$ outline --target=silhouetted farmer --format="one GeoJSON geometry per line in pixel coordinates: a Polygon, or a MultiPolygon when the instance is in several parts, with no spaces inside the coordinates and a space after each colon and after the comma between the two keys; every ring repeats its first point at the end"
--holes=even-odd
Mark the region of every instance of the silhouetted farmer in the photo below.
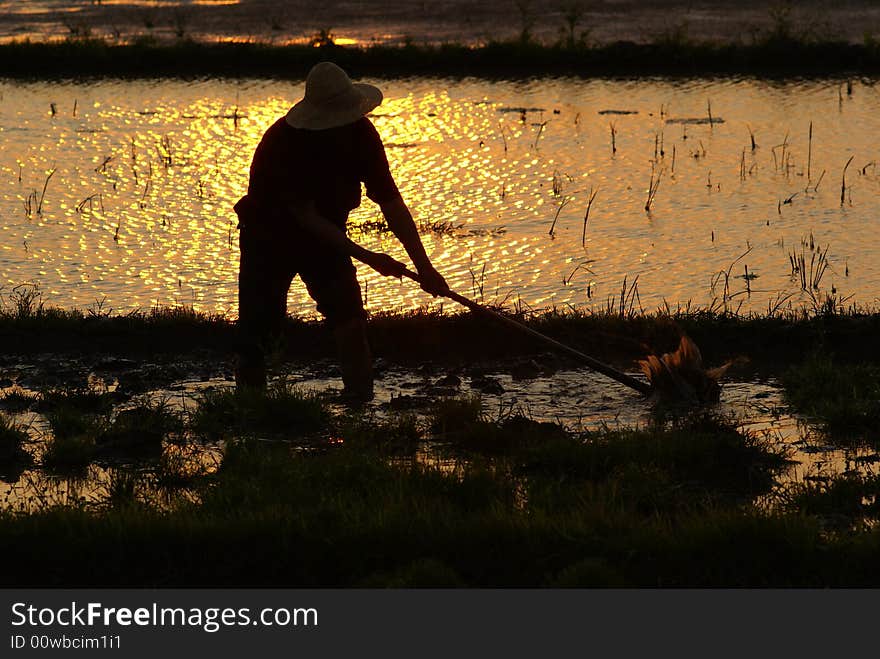
{"type": "Polygon", "coordinates": [[[406,250],[419,273],[424,291],[437,295],[448,291],[447,284],[428,259],[411,215],[391,175],[381,139],[366,114],[382,102],[382,91],[368,84],[353,84],[345,72],[334,64],[325,61],[312,68],[307,77],[304,97],[266,131],[254,155],[247,194],[235,206],[240,226],[239,321],[241,340],[236,371],[236,386],[266,387],[264,351],[267,340],[281,331],[286,314],[287,293],[293,278],[298,274],[334,332],[346,395],[359,399],[370,399],[373,393],[372,360],[366,337],[365,314],[352,256],[386,276],[400,277],[405,265],[387,255],[367,250],[346,238],[345,226],[349,212],[360,204],[362,182],[369,198],[379,205],[388,224],[406,250]]]}

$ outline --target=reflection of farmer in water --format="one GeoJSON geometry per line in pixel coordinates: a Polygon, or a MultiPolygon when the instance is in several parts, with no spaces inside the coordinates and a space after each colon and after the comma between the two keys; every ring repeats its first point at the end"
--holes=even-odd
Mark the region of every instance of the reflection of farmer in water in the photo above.
{"type": "Polygon", "coordinates": [[[435,270],[427,256],[410,213],[392,178],[380,136],[365,115],[383,101],[381,91],[370,85],[352,83],[344,71],[331,62],[316,64],[307,77],[304,97],[267,130],[257,148],[251,165],[248,192],[235,206],[240,225],[239,324],[242,339],[236,371],[237,386],[266,387],[264,349],[266,340],[281,330],[286,314],[286,297],[293,278],[298,273],[334,332],[346,394],[359,400],[372,398],[372,361],[366,337],[365,314],[352,256],[384,275],[400,277],[406,266],[387,255],[367,250],[346,238],[345,225],[349,212],[360,204],[362,181],[368,197],[379,205],[391,230],[402,243],[420,274],[423,289],[438,296],[449,290],[443,277],[435,270]]]}

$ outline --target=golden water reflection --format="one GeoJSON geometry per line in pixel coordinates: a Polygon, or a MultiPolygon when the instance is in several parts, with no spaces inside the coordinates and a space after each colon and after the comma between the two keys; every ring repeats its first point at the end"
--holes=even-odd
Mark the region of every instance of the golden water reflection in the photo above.
{"type": "MultiPolygon", "coordinates": [[[[603,308],[618,297],[624,277],[637,284],[634,308],[693,303],[765,311],[782,295],[793,295],[785,304],[810,299],[791,276],[791,255],[828,245],[829,269],[813,294],[832,291],[869,305],[880,297],[880,268],[873,226],[880,184],[875,165],[880,129],[874,80],[857,81],[852,96],[840,94],[841,82],[538,80],[513,82],[416,78],[378,81],[387,99],[371,118],[385,141],[393,173],[421,228],[427,250],[455,290],[484,301],[515,300],[533,307],[570,305],[603,308]],[[840,204],[840,172],[851,155],[845,201],[840,204]],[[644,211],[652,173],[660,183],[649,212],[644,211]],[[585,231],[585,207],[595,193],[585,231]],[[710,99],[714,122],[707,122],[710,99]],[[610,147],[613,124],[616,152],[610,147]]],[[[236,315],[237,234],[231,205],[245,192],[250,157],[263,131],[303,93],[302,83],[215,80],[64,83],[0,82],[0,218],[5,238],[0,248],[0,283],[7,288],[29,280],[38,283],[54,305],[85,308],[100,303],[119,312],[156,305],[187,304],[201,310],[236,315]]],[[[383,278],[362,266],[359,271],[369,310],[406,309],[435,302],[410,283],[383,278]]],[[[405,259],[401,245],[377,223],[378,209],[367,200],[351,215],[352,236],[366,246],[405,259]]],[[[288,301],[292,313],[313,314],[313,304],[297,282],[288,301]]]]}

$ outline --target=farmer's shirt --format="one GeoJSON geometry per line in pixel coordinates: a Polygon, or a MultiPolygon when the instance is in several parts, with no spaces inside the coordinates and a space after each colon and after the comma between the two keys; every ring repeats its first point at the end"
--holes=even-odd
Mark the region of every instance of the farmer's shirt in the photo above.
{"type": "Polygon", "coordinates": [[[236,206],[241,226],[253,226],[281,232],[291,229],[294,222],[289,210],[292,203],[313,201],[319,214],[343,229],[350,211],[360,205],[362,182],[368,198],[380,205],[398,198],[399,192],[391,174],[381,139],[373,125],[366,117],[344,126],[318,131],[293,128],[282,117],[267,130],[257,148],[251,165],[248,193],[236,206]]]}

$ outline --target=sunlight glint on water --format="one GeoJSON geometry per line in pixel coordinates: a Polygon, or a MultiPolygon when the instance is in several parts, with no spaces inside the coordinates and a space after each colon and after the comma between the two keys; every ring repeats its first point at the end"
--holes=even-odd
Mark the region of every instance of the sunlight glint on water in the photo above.
{"type": "MultiPolygon", "coordinates": [[[[664,302],[708,305],[722,293],[709,290],[713,277],[750,249],[730,270],[729,289],[733,306],[765,312],[781,292],[807,298],[790,276],[789,253],[806,251],[801,241],[812,233],[814,245],[828,246],[830,267],[820,286],[872,305],[880,294],[875,224],[880,180],[876,173],[880,128],[873,81],[856,82],[853,95],[839,94],[841,82],[535,80],[523,82],[409,79],[378,82],[387,97],[372,119],[384,139],[393,172],[423,231],[428,252],[456,290],[488,302],[517,299],[533,307],[571,305],[601,307],[637,276],[641,305],[649,311],[664,302]],[[656,148],[661,183],[649,215],[644,209],[656,148]],[[839,204],[842,167],[852,154],[845,205],[839,204]],[[597,191],[582,247],[583,218],[591,191],[597,191]],[[808,127],[814,123],[809,182],[807,173],[808,127]],[[616,155],[611,151],[610,124],[615,126],[616,155]],[[709,101],[716,124],[705,123],[709,101]],[[751,298],[746,293],[745,265],[750,275],[751,298]],[[633,111],[638,114],[599,114],[604,110],[633,111]],[[759,147],[750,149],[749,128],[759,147]],[[558,211],[553,237],[547,234],[558,211]]],[[[237,231],[231,206],[246,189],[249,161],[262,132],[301,95],[303,85],[271,81],[106,81],[90,83],[26,83],[0,82],[0,216],[5,238],[0,248],[0,283],[7,289],[24,282],[38,282],[51,304],[84,308],[98,303],[118,311],[162,305],[191,304],[200,310],[236,315],[237,231]],[[49,171],[54,167],[39,214],[35,210],[49,171]]],[[[382,278],[363,267],[358,268],[370,310],[406,309],[431,302],[413,284],[382,278]]],[[[367,200],[351,216],[352,235],[368,248],[406,256],[392,235],[375,230],[379,210],[367,200]]],[[[290,311],[310,315],[314,306],[298,282],[290,295],[290,311]]]]}

